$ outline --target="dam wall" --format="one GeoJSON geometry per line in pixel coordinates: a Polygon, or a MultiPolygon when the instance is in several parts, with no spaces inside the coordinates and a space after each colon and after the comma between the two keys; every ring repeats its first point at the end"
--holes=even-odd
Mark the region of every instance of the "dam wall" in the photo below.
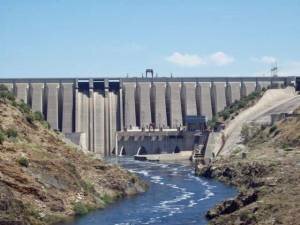
{"type": "Polygon", "coordinates": [[[176,146],[182,150],[192,146],[190,141],[184,142],[188,139],[168,138],[163,135],[144,137],[150,132],[171,132],[184,129],[186,116],[205,116],[209,119],[229,105],[254,91],[269,87],[278,88],[290,85],[294,85],[295,77],[205,77],[168,78],[158,77],[160,78],[81,78],[71,79],[67,78],[57,79],[0,79],[0,84],[6,85],[15,95],[18,100],[22,100],[30,105],[33,111],[38,111],[42,113],[53,129],[61,131],[72,139],[80,138],[82,147],[87,150],[105,156],[110,155],[116,151],[116,144],[119,152],[121,147],[126,145],[127,151],[131,144],[136,145],[143,142],[146,148],[152,147],[150,152],[163,151],[162,146],[167,145],[172,146],[164,149],[168,152],[172,152],[176,146]],[[119,132],[131,134],[117,141],[119,132]],[[126,143],[133,138],[133,143],[126,143]],[[139,132],[145,134],[140,137],[139,132]],[[149,143],[144,141],[149,139],[149,143]]]}

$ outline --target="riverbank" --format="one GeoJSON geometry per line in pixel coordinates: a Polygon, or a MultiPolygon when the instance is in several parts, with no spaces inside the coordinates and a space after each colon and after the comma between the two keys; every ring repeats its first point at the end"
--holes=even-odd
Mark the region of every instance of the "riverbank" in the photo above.
{"type": "Polygon", "coordinates": [[[118,164],[139,176],[149,184],[149,189],[145,193],[130,198],[126,198],[111,205],[103,210],[97,210],[68,223],[62,225],[106,225],[125,224],[136,225],[147,224],[164,225],[168,224],[173,225],[181,225],[186,224],[193,225],[207,225],[205,214],[208,209],[219,202],[227,198],[235,196],[237,192],[235,188],[228,186],[217,181],[200,178],[194,175],[194,167],[189,161],[177,163],[171,162],[161,162],[139,161],[133,159],[129,157],[120,157],[117,162],[114,158],[107,158],[112,163],[118,163],[118,164]],[[195,216],[200,212],[201,216],[195,216]]]}
{"type": "Polygon", "coordinates": [[[103,208],[117,199],[137,194],[145,191],[147,185],[135,175],[115,165],[110,165],[90,155],[86,155],[72,145],[65,142],[62,135],[51,130],[47,122],[43,120],[41,113],[32,113],[28,106],[22,102],[16,102],[13,96],[2,87],[0,91],[0,225],[44,225],[53,224],[75,216],[85,214],[90,211],[99,208],[103,208]]]}
{"type": "Polygon", "coordinates": [[[198,165],[196,168],[197,175],[209,178],[215,178],[226,183],[238,187],[240,193],[235,198],[227,200],[217,205],[207,212],[206,216],[210,220],[210,224],[218,225],[225,224],[245,225],[260,224],[276,224],[295,225],[300,224],[300,141],[300,118],[288,118],[271,127],[262,126],[249,128],[247,142],[244,143],[247,148],[237,149],[230,156],[221,158],[208,165],[198,165]]]}

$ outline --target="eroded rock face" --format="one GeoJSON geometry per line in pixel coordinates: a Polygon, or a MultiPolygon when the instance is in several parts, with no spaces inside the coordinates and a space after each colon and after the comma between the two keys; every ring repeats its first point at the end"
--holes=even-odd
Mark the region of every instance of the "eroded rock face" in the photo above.
{"type": "Polygon", "coordinates": [[[239,163],[233,164],[225,163],[215,166],[213,164],[197,166],[196,169],[196,174],[208,178],[216,178],[229,184],[237,185],[237,186],[258,187],[264,185],[264,182],[261,180],[259,178],[268,174],[272,172],[272,168],[266,165],[254,162],[241,163],[237,162],[239,163]]]}
{"type": "Polygon", "coordinates": [[[212,219],[221,215],[229,214],[238,210],[243,207],[248,205],[256,201],[258,196],[258,194],[256,190],[250,189],[250,190],[245,193],[246,192],[241,192],[236,198],[232,199],[226,200],[216,206],[212,209],[207,212],[206,216],[208,219],[212,219]]]}
{"type": "Polygon", "coordinates": [[[24,206],[22,202],[16,199],[13,193],[4,183],[0,181],[0,224],[7,225],[25,225],[24,221],[23,220],[22,214],[24,211],[24,206]]]}

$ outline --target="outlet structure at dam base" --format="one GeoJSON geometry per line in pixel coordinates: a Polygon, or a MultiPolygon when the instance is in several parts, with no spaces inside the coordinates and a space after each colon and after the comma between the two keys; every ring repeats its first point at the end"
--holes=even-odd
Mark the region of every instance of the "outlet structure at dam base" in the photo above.
{"type": "Polygon", "coordinates": [[[296,77],[201,77],[167,78],[158,78],[82,78],[71,79],[67,78],[55,79],[48,78],[44,79],[0,79],[0,84],[5,84],[15,95],[19,99],[30,105],[33,111],[41,111],[53,129],[63,132],[67,137],[87,150],[103,156],[108,156],[112,154],[134,155],[138,153],[142,154],[169,153],[194,149],[196,143],[205,142],[205,132],[195,136],[195,131],[186,130],[186,117],[191,116],[201,116],[210,119],[227,106],[257,90],[264,88],[280,88],[295,84],[296,77]]]}

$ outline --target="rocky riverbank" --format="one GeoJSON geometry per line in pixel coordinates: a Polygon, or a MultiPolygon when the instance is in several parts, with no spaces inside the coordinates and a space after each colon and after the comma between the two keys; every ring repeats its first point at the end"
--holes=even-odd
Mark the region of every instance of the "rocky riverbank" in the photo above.
{"type": "Polygon", "coordinates": [[[215,178],[228,184],[236,186],[239,190],[239,194],[233,199],[226,200],[207,212],[206,217],[210,220],[210,224],[218,225],[231,224],[237,225],[268,224],[274,224],[295,225],[300,224],[300,151],[299,138],[300,118],[288,118],[271,127],[257,127],[249,133],[252,136],[247,138],[248,141],[244,143],[246,148],[242,150],[237,148],[230,157],[220,158],[208,165],[197,165],[196,170],[197,175],[209,178],[215,178]]]}
{"type": "Polygon", "coordinates": [[[41,113],[33,113],[26,104],[16,101],[3,87],[0,91],[0,225],[43,225],[56,223],[71,217],[84,214],[91,210],[104,207],[117,199],[145,191],[147,185],[136,176],[117,166],[110,165],[101,160],[88,156],[70,144],[66,143],[61,134],[56,133],[49,128],[47,122],[43,120],[41,113]]]}

